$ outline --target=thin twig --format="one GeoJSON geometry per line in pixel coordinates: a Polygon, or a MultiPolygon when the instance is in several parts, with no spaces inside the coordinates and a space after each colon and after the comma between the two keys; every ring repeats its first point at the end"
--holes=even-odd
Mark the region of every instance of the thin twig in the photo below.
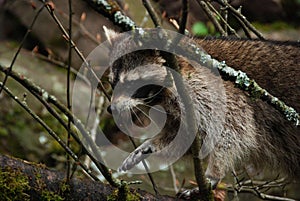
{"type": "MultiPolygon", "coordinates": [[[[100,43],[98,39],[94,36],[92,34],[84,25],[82,21],[79,21],[73,18],[72,21],[72,23],[80,28],[80,33],[84,36],[85,36],[91,41],[97,45],[101,44],[100,43]]],[[[60,12],[63,17],[68,19],[68,15],[61,10],[58,11],[60,12]]]]}
{"type": "Polygon", "coordinates": [[[156,28],[157,27],[161,27],[161,24],[157,14],[150,2],[149,0],[142,0],[144,6],[148,12],[156,28]]]}
{"type": "MultiPolygon", "coordinates": [[[[241,187],[243,188],[239,189],[238,193],[249,193],[253,194],[263,200],[267,200],[282,201],[296,201],[295,199],[283,197],[271,195],[257,191],[257,190],[246,187],[241,187]]],[[[225,188],[220,188],[220,190],[225,190],[229,192],[234,192],[235,190],[235,189],[231,187],[227,187],[225,188]]]]}
{"type": "MultiPolygon", "coordinates": [[[[152,176],[152,174],[151,174],[147,164],[144,159],[141,161],[146,171],[152,185],[152,187],[156,195],[159,195],[158,189],[156,184],[152,176]]],[[[132,137],[130,136],[128,136],[135,149],[137,148],[137,146],[132,137]]]]}
{"type": "Polygon", "coordinates": [[[189,5],[188,0],[182,0],[182,9],[181,18],[179,32],[180,33],[184,35],[185,33],[186,26],[188,14],[188,7],[189,5]]]}
{"type": "Polygon", "coordinates": [[[268,181],[262,181],[250,180],[250,179],[245,181],[241,181],[240,184],[244,186],[249,185],[255,186],[254,185],[265,187],[263,186],[267,186],[274,185],[283,186],[287,184],[287,182],[285,178],[277,178],[272,181],[266,182],[268,181]]]}
{"type": "Polygon", "coordinates": [[[269,195],[260,191],[267,189],[265,190],[267,190],[274,187],[282,187],[286,186],[287,183],[286,183],[284,178],[277,178],[273,180],[269,181],[255,181],[251,180],[241,181],[235,173],[234,170],[232,173],[237,183],[233,185],[227,184],[226,187],[224,185],[216,187],[220,190],[224,190],[235,193],[250,193],[264,200],[289,201],[296,201],[293,199],[284,197],[269,195]]]}
{"type": "MultiPolygon", "coordinates": [[[[229,29],[230,33],[234,34],[237,38],[241,38],[240,37],[235,30],[235,29],[232,28],[229,24],[226,18],[225,20],[223,17],[211,3],[210,1],[206,1],[206,2],[208,6],[220,19],[220,20],[224,25],[224,27],[227,27],[229,29]]],[[[228,32],[227,29],[226,32],[228,32]]]]}
{"type": "MultiPolygon", "coordinates": [[[[72,17],[73,13],[72,8],[72,0],[68,0],[69,10],[69,33],[68,52],[68,59],[67,78],[67,92],[67,109],[68,107],[69,111],[72,111],[71,104],[71,100],[70,95],[71,97],[70,90],[70,81],[71,71],[72,53],[72,17]]],[[[71,121],[68,117],[68,126],[67,130],[68,134],[67,139],[67,146],[70,147],[71,135],[70,131],[71,129],[71,121]]],[[[70,176],[70,169],[71,163],[69,155],[67,155],[67,182],[69,182],[70,176]]]]}
{"type": "Polygon", "coordinates": [[[18,97],[13,95],[13,93],[5,86],[0,81],[0,85],[9,96],[14,100],[27,112],[51,135],[61,146],[73,159],[76,163],[80,165],[85,172],[92,178],[96,181],[99,179],[91,173],[91,171],[82,164],[77,156],[63,141],[45,122],[29,108],[25,102],[21,101],[20,101],[18,97]]]}
{"type": "MultiPolygon", "coordinates": [[[[48,111],[54,118],[58,120],[58,121],[65,129],[65,130],[69,131],[71,135],[80,146],[90,159],[94,162],[97,167],[101,167],[99,169],[105,178],[108,177],[109,177],[109,175],[105,175],[102,167],[102,166],[98,164],[100,163],[97,161],[102,159],[99,157],[95,158],[85,146],[82,142],[82,141],[78,136],[78,134],[74,132],[71,128],[69,129],[68,125],[62,118],[58,113],[57,111],[53,109],[47,101],[48,100],[44,100],[43,95],[42,96],[35,92],[32,92],[32,93],[45,107],[48,111]]],[[[68,115],[68,119],[70,119],[74,124],[73,118],[69,116],[68,115]]],[[[81,127],[80,133],[85,133],[81,127]]],[[[51,103],[53,103],[53,98],[51,98],[51,103]]],[[[85,136],[88,136],[88,134],[85,134],[85,136]]],[[[76,166],[79,164],[75,164],[76,166]]]]}
{"type": "Polygon", "coordinates": [[[100,13],[107,18],[116,25],[120,27],[125,31],[129,31],[134,29],[137,27],[136,26],[135,22],[123,13],[120,7],[116,2],[117,1],[107,0],[83,0],[85,1],[95,10],[100,13]]]}
{"type": "Polygon", "coordinates": [[[244,15],[243,15],[233,7],[226,1],[222,0],[216,0],[218,3],[225,7],[229,7],[228,8],[236,18],[239,18],[246,26],[247,27],[260,39],[262,40],[266,40],[265,39],[261,33],[248,21],[244,15]]]}
{"type": "MultiPolygon", "coordinates": [[[[249,28],[245,25],[245,24],[240,18],[236,18],[240,24],[247,38],[251,39],[252,38],[250,32],[249,28]]],[[[239,12],[242,12],[240,10],[239,8],[239,12]]]]}
{"type": "MultiPolygon", "coordinates": [[[[35,53],[33,53],[34,57],[35,57],[41,60],[54,65],[57,67],[64,68],[62,69],[67,70],[68,68],[68,64],[65,64],[64,62],[50,58],[41,54],[35,53]]],[[[77,77],[75,78],[79,78],[83,81],[88,84],[89,82],[89,80],[85,77],[87,76],[82,75],[80,71],[78,71],[73,67],[71,67],[71,73],[77,77]]],[[[26,55],[26,52],[25,53],[26,55]]]]}
{"type": "Polygon", "coordinates": [[[173,165],[170,165],[170,171],[173,183],[173,187],[176,194],[180,191],[179,190],[177,186],[177,181],[176,176],[173,165]]]}
{"type": "MultiPolygon", "coordinates": [[[[81,51],[79,50],[74,41],[70,40],[69,34],[68,33],[65,29],[60,21],[55,14],[53,9],[50,5],[46,4],[45,4],[48,11],[51,16],[54,20],[65,37],[64,38],[68,41],[66,42],[71,41],[72,46],[77,54],[84,63],[85,65],[85,67],[87,67],[93,77],[97,82],[99,87],[103,92],[108,99],[110,100],[110,96],[109,95],[106,91],[101,80],[99,79],[94,71],[91,67],[87,60],[85,58],[81,51]]],[[[42,2],[44,3],[43,0],[42,2]]]]}
{"type": "MultiPolygon", "coordinates": [[[[221,8],[221,15],[225,21],[227,24],[228,22],[228,11],[225,6],[224,10],[221,6],[220,10],[221,8]]],[[[227,34],[228,36],[228,27],[224,22],[224,30],[227,34]]]]}
{"type": "Polygon", "coordinates": [[[219,32],[220,32],[222,36],[227,36],[227,35],[226,31],[225,31],[217,20],[215,16],[214,16],[212,12],[209,8],[206,2],[204,1],[197,0],[198,4],[200,4],[200,5],[207,15],[208,17],[214,25],[219,32]]]}
{"type": "MultiPolygon", "coordinates": [[[[230,33],[234,34],[237,38],[241,38],[240,37],[234,29],[228,24],[227,20],[223,18],[223,17],[210,2],[211,1],[203,1],[197,0],[197,2],[201,7],[201,2],[204,2],[208,7],[207,9],[212,11],[218,16],[220,20],[224,25],[224,27],[227,27],[229,29],[230,33]]],[[[224,30],[224,31],[228,36],[227,31],[226,31],[221,27],[221,30],[224,30]]],[[[216,28],[219,29],[220,27],[219,28],[218,24],[216,28]]],[[[212,16],[214,19],[216,18],[212,15],[212,16]]],[[[211,20],[213,23],[215,22],[211,19],[211,20]]],[[[222,32],[221,33],[222,35],[222,32]]]]}
{"type": "Polygon", "coordinates": [[[148,22],[149,18],[149,14],[146,10],[143,18],[139,26],[142,27],[148,22]]]}
{"type": "Polygon", "coordinates": [[[96,146],[90,138],[90,136],[79,119],[72,113],[59,101],[54,96],[49,94],[48,92],[36,85],[25,77],[13,71],[9,72],[7,68],[3,67],[0,63],[0,70],[11,77],[18,82],[34,95],[46,108],[50,113],[52,115],[61,123],[63,127],[67,129],[67,124],[62,119],[59,115],[48,103],[48,102],[52,104],[58,108],[61,112],[65,114],[78,129],[85,139],[92,150],[91,150],[95,156],[93,156],[90,152],[84,145],[81,139],[71,130],[72,137],[76,140],[77,143],[81,145],[84,150],[89,156],[106,179],[112,186],[117,187],[119,186],[119,183],[112,178],[109,170],[102,163],[98,162],[103,160],[96,147],[96,146]]]}
{"type": "MultiPolygon", "coordinates": [[[[46,6],[42,5],[38,10],[33,19],[30,26],[29,27],[20,44],[17,51],[14,56],[10,65],[9,70],[10,72],[13,68],[13,66],[15,62],[16,61],[19,54],[28,36],[32,30],[35,23],[41,12],[44,8],[46,6]]],[[[1,94],[3,87],[6,83],[8,78],[8,75],[5,75],[3,82],[2,88],[1,86],[0,89],[0,94],[1,94]]]]}
{"type": "MultiPolygon", "coordinates": [[[[96,113],[95,117],[91,130],[91,138],[93,141],[94,142],[96,141],[97,129],[99,125],[100,121],[100,118],[99,118],[103,113],[103,106],[105,103],[105,101],[103,96],[102,93],[99,97],[99,100],[97,102],[96,113]]],[[[86,157],[84,161],[84,164],[89,167],[90,165],[91,159],[88,157],[86,157]]],[[[89,105],[90,105],[89,111],[90,109],[91,111],[92,100],[89,105]]],[[[88,124],[88,120],[87,119],[86,125],[88,124]]],[[[90,115],[90,112],[89,113],[90,115]]]]}

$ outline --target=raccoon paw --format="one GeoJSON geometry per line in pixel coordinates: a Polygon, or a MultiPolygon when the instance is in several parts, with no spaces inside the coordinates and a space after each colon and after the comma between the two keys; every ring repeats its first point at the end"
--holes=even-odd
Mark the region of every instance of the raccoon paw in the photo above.
{"type": "Polygon", "coordinates": [[[129,155],[123,162],[122,164],[118,169],[119,172],[125,171],[129,170],[139,163],[141,161],[149,156],[150,154],[155,152],[156,150],[154,146],[152,145],[151,141],[146,141],[129,155]]]}
{"type": "MultiPolygon", "coordinates": [[[[201,195],[198,188],[194,188],[192,189],[188,189],[181,192],[176,195],[178,197],[176,198],[187,200],[196,200],[201,199],[201,195]]],[[[226,195],[226,191],[224,190],[217,190],[217,189],[212,191],[213,194],[212,195],[214,199],[212,200],[225,200],[226,195]]]]}
{"type": "Polygon", "coordinates": [[[181,192],[177,193],[176,197],[180,199],[189,200],[196,198],[200,196],[199,191],[199,189],[198,188],[194,188],[192,189],[188,189],[181,192]]]}
{"type": "MultiPolygon", "coordinates": [[[[199,190],[198,186],[197,188],[189,189],[183,191],[177,194],[177,196],[178,198],[188,200],[196,198],[200,196],[199,190]]],[[[215,190],[220,180],[221,179],[209,177],[206,177],[207,184],[211,186],[209,188],[213,189],[214,190],[215,190]]]]}

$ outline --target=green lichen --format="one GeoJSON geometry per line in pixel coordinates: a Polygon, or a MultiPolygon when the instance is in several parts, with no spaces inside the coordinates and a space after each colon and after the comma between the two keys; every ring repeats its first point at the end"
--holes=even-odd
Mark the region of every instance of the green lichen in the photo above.
{"type": "Polygon", "coordinates": [[[119,11],[116,11],[114,15],[114,21],[118,24],[124,24],[126,25],[128,29],[134,28],[135,27],[135,23],[128,17],[124,15],[124,14],[119,11]]]}
{"type": "Polygon", "coordinates": [[[288,106],[282,101],[277,98],[278,97],[273,96],[264,89],[259,86],[254,80],[249,78],[246,73],[243,72],[239,70],[237,71],[234,69],[226,65],[224,61],[222,62],[217,62],[217,61],[213,59],[212,63],[216,63],[216,65],[212,64],[213,68],[217,67],[220,71],[220,72],[224,74],[234,80],[236,86],[250,93],[252,99],[259,98],[267,102],[284,115],[285,119],[286,119],[291,122],[293,122],[295,126],[299,126],[300,124],[300,116],[294,108],[288,106]]]}
{"type": "Polygon", "coordinates": [[[1,200],[9,201],[16,200],[30,200],[30,196],[27,193],[30,189],[28,178],[19,171],[18,170],[14,170],[10,168],[5,168],[7,169],[0,169],[0,184],[1,200]]]}

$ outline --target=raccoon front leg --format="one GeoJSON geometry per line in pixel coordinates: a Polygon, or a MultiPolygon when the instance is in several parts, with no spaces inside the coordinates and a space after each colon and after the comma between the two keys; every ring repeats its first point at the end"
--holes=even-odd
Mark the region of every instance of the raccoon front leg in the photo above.
{"type": "MultiPolygon", "coordinates": [[[[218,155],[218,154],[215,149],[215,152],[214,150],[209,157],[209,161],[208,166],[206,170],[205,175],[206,180],[210,185],[212,189],[216,189],[217,186],[220,181],[225,175],[225,170],[223,167],[222,161],[224,161],[224,157],[221,161],[219,157],[223,157],[222,155],[218,155]]],[[[183,191],[178,193],[177,196],[179,198],[189,200],[194,199],[192,198],[197,197],[200,195],[199,192],[199,188],[197,187],[192,189],[187,189],[183,191]]]]}
{"type": "Polygon", "coordinates": [[[224,155],[219,155],[216,150],[209,156],[209,159],[208,166],[205,173],[205,177],[207,180],[211,185],[212,189],[215,189],[220,181],[225,176],[226,168],[226,159],[224,155]]]}
{"type": "Polygon", "coordinates": [[[151,153],[153,153],[157,151],[156,147],[154,146],[151,139],[150,139],[146,141],[132,152],[123,162],[121,166],[119,167],[118,171],[126,171],[131,169],[140,162],[149,156],[150,156],[151,153]]]}

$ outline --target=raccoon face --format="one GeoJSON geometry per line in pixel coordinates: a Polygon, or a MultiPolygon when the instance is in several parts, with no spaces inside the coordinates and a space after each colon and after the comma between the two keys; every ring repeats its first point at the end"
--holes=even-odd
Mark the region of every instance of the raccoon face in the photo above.
{"type": "MultiPolygon", "coordinates": [[[[117,66],[113,65],[111,69],[110,78],[111,83],[113,90],[113,92],[110,109],[108,110],[115,110],[121,112],[127,110],[134,110],[135,107],[139,107],[143,106],[150,107],[154,105],[159,104],[162,102],[166,88],[164,85],[167,75],[166,70],[162,66],[155,64],[149,64],[141,66],[137,65],[133,63],[129,66],[123,63],[123,65],[117,66]]],[[[124,59],[128,61],[128,58],[124,59]]]]}

